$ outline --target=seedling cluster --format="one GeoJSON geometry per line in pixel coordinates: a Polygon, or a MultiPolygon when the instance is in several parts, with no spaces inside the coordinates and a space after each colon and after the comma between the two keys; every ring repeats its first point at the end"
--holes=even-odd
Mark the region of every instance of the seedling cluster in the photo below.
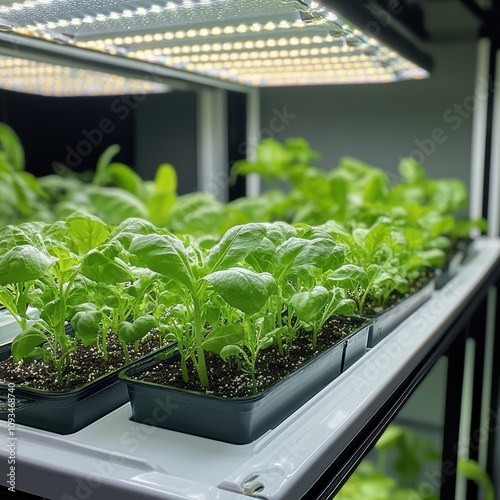
{"type": "Polygon", "coordinates": [[[126,165],[110,162],[118,149],[112,146],[103,154],[91,183],[86,184],[76,177],[65,179],[55,176],[37,179],[24,172],[22,147],[11,130],[0,126],[0,176],[15,188],[11,198],[0,198],[9,208],[0,212],[9,224],[0,227],[0,304],[7,308],[23,328],[12,344],[12,359],[29,363],[37,359],[52,364],[59,384],[64,388],[63,368],[69,364],[77,342],[96,347],[106,360],[110,333],[117,334],[127,362],[143,340],[155,335],[159,346],[176,343],[184,381],[195,375],[203,388],[210,384],[205,357],[213,354],[238,365],[242,372],[249,373],[256,391],[256,366],[260,353],[274,345],[280,356],[287,356],[298,335],[308,331],[313,350],[325,324],[333,315],[359,315],[383,309],[397,296],[407,294],[427,270],[442,266],[454,242],[482,222],[455,219],[456,212],[466,206],[466,188],[457,180],[429,180],[421,166],[409,158],[400,164],[401,182],[390,186],[385,172],[352,159],[344,159],[339,167],[327,173],[310,165],[315,155],[304,140],[298,139],[282,144],[270,139],[259,144],[256,163],[238,162],[234,174],[260,173],[264,177],[289,181],[290,191],[271,191],[259,197],[222,204],[200,193],[177,197],[175,170],[167,164],[159,168],[154,182],[144,182],[126,165]],[[27,305],[40,309],[41,319],[28,323],[27,305]],[[74,337],[67,329],[68,322],[73,327],[74,337]]]}

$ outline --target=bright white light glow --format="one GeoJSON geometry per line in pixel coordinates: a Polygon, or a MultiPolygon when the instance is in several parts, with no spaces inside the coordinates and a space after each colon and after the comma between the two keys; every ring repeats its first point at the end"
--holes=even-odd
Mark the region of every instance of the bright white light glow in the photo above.
{"type": "Polygon", "coordinates": [[[16,1],[0,0],[0,17],[12,23],[14,32],[115,55],[120,55],[169,67],[231,81],[258,86],[381,82],[426,78],[427,73],[347,22],[318,0],[307,2],[298,11],[293,7],[298,2],[284,2],[280,0],[133,0],[106,2],[94,0],[34,0],[16,1]]]}
{"type": "Polygon", "coordinates": [[[0,56],[0,88],[13,91],[49,96],[65,97],[70,96],[93,96],[139,94],[168,92],[169,88],[166,84],[146,80],[134,79],[112,74],[38,62],[19,58],[0,56]]]}

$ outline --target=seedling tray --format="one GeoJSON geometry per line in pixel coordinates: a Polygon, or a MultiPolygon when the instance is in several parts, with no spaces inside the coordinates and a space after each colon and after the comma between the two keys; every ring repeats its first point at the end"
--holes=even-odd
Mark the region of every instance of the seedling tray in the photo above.
{"type": "Polygon", "coordinates": [[[344,359],[342,365],[342,371],[346,370],[362,357],[367,351],[368,338],[371,328],[371,321],[367,322],[365,318],[348,318],[355,326],[356,330],[344,339],[345,345],[344,359]]]}
{"type": "MultiPolygon", "coordinates": [[[[64,392],[47,391],[16,385],[13,392],[15,399],[15,415],[16,423],[60,434],[70,434],[76,432],[127,402],[128,396],[126,388],[119,381],[117,376],[119,369],[77,389],[64,392]]],[[[7,420],[9,412],[8,401],[8,384],[0,382],[0,419],[7,420]]],[[[0,347],[0,361],[7,359],[11,353],[10,345],[0,347]]]]}
{"type": "MultiPolygon", "coordinates": [[[[47,391],[20,385],[16,385],[13,393],[15,397],[15,413],[16,423],[64,435],[73,433],[78,431],[128,402],[128,394],[127,387],[119,381],[118,374],[122,367],[76,389],[67,391],[47,391]]],[[[9,387],[7,383],[0,382],[0,420],[7,420],[9,411],[8,403],[9,387]]],[[[11,344],[0,346],[0,361],[7,359],[11,354],[11,344]]],[[[154,352],[141,359],[149,359],[155,356],[154,352]]],[[[67,329],[68,334],[73,334],[71,327],[68,324],[67,329]]]]}
{"type": "Polygon", "coordinates": [[[417,292],[406,299],[383,312],[377,315],[366,315],[366,317],[372,320],[372,325],[368,337],[367,347],[372,348],[382,340],[409,316],[415,312],[420,306],[430,299],[435,289],[435,280],[433,279],[417,292]]]}
{"type": "MultiPolygon", "coordinates": [[[[160,362],[156,359],[141,360],[122,370],[118,377],[128,385],[132,411],[132,420],[154,426],[234,444],[245,444],[250,443],[279,424],[341,373],[345,353],[346,341],[342,341],[308,362],[264,392],[255,396],[234,399],[219,397],[138,380],[132,377],[151,368],[160,362]]],[[[360,326],[356,320],[356,331],[368,330],[368,326],[360,326]]],[[[166,362],[175,362],[179,358],[174,354],[166,362]]]]}

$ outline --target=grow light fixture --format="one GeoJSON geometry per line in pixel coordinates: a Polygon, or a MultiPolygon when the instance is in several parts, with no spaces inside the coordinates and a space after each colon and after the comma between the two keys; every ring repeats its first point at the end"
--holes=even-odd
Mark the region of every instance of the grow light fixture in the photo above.
{"type": "Polygon", "coordinates": [[[90,70],[52,64],[14,57],[0,55],[0,88],[8,90],[47,96],[65,97],[74,96],[94,96],[157,93],[167,92],[169,88],[166,84],[144,80],[124,77],[119,75],[90,70]]]}
{"type": "Polygon", "coordinates": [[[15,33],[77,47],[148,62],[174,69],[246,85],[259,86],[381,82],[423,78],[429,75],[430,59],[405,41],[388,26],[381,27],[383,43],[357,28],[364,25],[358,18],[357,25],[350,23],[342,12],[350,13],[355,3],[361,10],[363,2],[356,0],[113,0],[0,0],[0,22],[15,33]],[[397,48],[397,53],[385,40],[397,48]]]}

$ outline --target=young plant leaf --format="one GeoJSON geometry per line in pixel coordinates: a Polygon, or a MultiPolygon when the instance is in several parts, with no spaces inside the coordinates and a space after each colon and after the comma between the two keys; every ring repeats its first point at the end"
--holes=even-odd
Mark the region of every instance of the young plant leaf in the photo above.
{"type": "Polygon", "coordinates": [[[323,238],[317,238],[309,240],[293,237],[278,247],[273,259],[273,268],[280,279],[287,276],[291,276],[295,275],[298,269],[312,267],[323,269],[331,268],[338,264],[341,265],[343,258],[343,248],[337,245],[333,239],[323,238]]]}
{"type": "Polygon", "coordinates": [[[79,254],[83,255],[96,248],[109,236],[109,230],[105,224],[98,218],[90,215],[73,215],[66,219],[70,237],[77,249],[79,254]]]}
{"type": "Polygon", "coordinates": [[[151,270],[177,282],[191,290],[195,287],[195,282],[186,248],[178,238],[168,235],[163,235],[151,234],[149,235],[140,235],[133,240],[129,250],[131,254],[135,255],[139,262],[143,264],[151,270]]]}
{"type": "Polygon", "coordinates": [[[144,203],[132,194],[119,188],[111,187],[99,187],[101,188],[90,187],[87,191],[93,208],[95,212],[102,220],[111,225],[119,225],[124,219],[135,217],[143,218],[147,219],[149,213],[144,203]]]}
{"type": "Polygon", "coordinates": [[[266,234],[266,228],[261,224],[253,224],[253,223],[234,227],[225,233],[219,244],[212,248],[209,255],[207,266],[211,271],[215,271],[229,268],[239,263],[254,250],[258,248],[266,234]]]}
{"type": "Polygon", "coordinates": [[[129,343],[127,342],[134,342],[142,339],[144,335],[139,335],[135,330],[133,324],[127,321],[123,321],[118,324],[118,329],[117,334],[121,342],[129,343]]]}
{"type": "Polygon", "coordinates": [[[105,254],[105,247],[102,251],[96,249],[91,251],[82,259],[80,267],[80,273],[87,278],[94,281],[108,284],[123,283],[135,280],[130,270],[126,264],[118,259],[109,256],[105,254]]]}
{"type": "Polygon", "coordinates": [[[20,171],[24,170],[25,164],[25,156],[23,147],[19,138],[12,128],[3,123],[0,123],[0,151],[2,151],[7,161],[16,171],[20,171]]]}
{"type": "Polygon", "coordinates": [[[347,316],[349,316],[353,315],[357,307],[357,305],[355,301],[351,299],[342,299],[336,306],[333,312],[335,314],[347,316]]]}
{"type": "Polygon", "coordinates": [[[148,314],[149,315],[144,315],[137,318],[133,321],[133,325],[135,330],[138,334],[142,334],[142,338],[153,329],[158,326],[158,322],[153,316],[148,314]]]}
{"type": "Polygon", "coordinates": [[[50,268],[53,262],[49,257],[33,246],[25,245],[21,245],[13,248],[0,257],[0,285],[5,285],[15,283],[24,283],[38,279],[44,276],[50,268]]]}
{"type": "Polygon", "coordinates": [[[298,233],[296,229],[292,226],[284,222],[276,221],[278,222],[264,224],[266,231],[266,236],[276,247],[280,245],[292,237],[296,237],[298,233]]]}
{"type": "Polygon", "coordinates": [[[322,315],[324,307],[325,307],[329,299],[329,293],[327,289],[322,286],[316,286],[310,291],[296,293],[291,299],[290,303],[294,310],[297,317],[301,320],[307,323],[312,323],[318,319],[322,315]]]}
{"type": "Polygon", "coordinates": [[[214,291],[220,294],[223,299],[230,305],[242,311],[247,314],[253,314],[261,310],[264,306],[269,298],[275,291],[277,287],[275,280],[269,273],[262,273],[258,274],[250,270],[243,268],[233,268],[221,271],[217,271],[203,278],[210,283],[214,291]]]}
{"type": "Polygon", "coordinates": [[[476,482],[479,486],[483,486],[485,490],[485,500],[494,500],[495,496],[493,484],[489,476],[477,462],[467,459],[460,458],[458,464],[458,474],[469,480],[476,482]]]}
{"type": "Polygon", "coordinates": [[[5,288],[0,288],[0,305],[2,305],[6,307],[9,311],[13,311],[16,309],[14,296],[11,292],[11,291],[5,288]]]}
{"type": "Polygon", "coordinates": [[[76,338],[82,341],[83,344],[87,347],[95,344],[99,335],[101,319],[103,314],[90,304],[87,304],[86,310],[80,311],[75,314],[71,320],[71,324],[76,334],[76,338]]]}
{"type": "Polygon", "coordinates": [[[229,345],[236,345],[244,338],[245,334],[244,328],[241,323],[235,323],[235,324],[220,326],[215,328],[208,334],[203,343],[203,348],[207,351],[219,354],[221,353],[222,349],[229,345]]]}
{"type": "Polygon", "coordinates": [[[220,350],[220,355],[223,360],[226,361],[231,357],[236,357],[237,359],[240,355],[244,358],[248,359],[248,357],[244,350],[240,347],[236,345],[227,345],[220,350]]]}
{"type": "Polygon", "coordinates": [[[11,352],[14,362],[18,362],[26,357],[37,347],[47,341],[46,337],[37,328],[29,328],[16,336],[12,343],[11,352]]]}
{"type": "Polygon", "coordinates": [[[117,241],[126,249],[128,249],[133,239],[138,235],[157,234],[159,230],[151,223],[141,218],[128,218],[119,225],[111,235],[112,241],[117,241]]]}
{"type": "Polygon", "coordinates": [[[125,164],[116,162],[115,162],[108,165],[107,170],[107,175],[111,183],[116,186],[131,193],[137,197],[142,199],[143,191],[143,182],[140,176],[135,171],[125,164]]]}
{"type": "Polygon", "coordinates": [[[347,264],[333,271],[327,278],[327,282],[332,282],[336,285],[346,289],[357,291],[358,286],[365,288],[368,286],[369,280],[367,273],[363,268],[351,264],[347,264]]]}
{"type": "Polygon", "coordinates": [[[135,342],[144,338],[147,333],[158,326],[158,322],[152,315],[143,315],[135,320],[133,323],[127,321],[121,322],[118,326],[118,336],[122,342],[135,342]]]}
{"type": "Polygon", "coordinates": [[[150,216],[150,220],[159,226],[164,226],[168,224],[172,209],[175,205],[177,198],[177,176],[176,171],[172,165],[168,164],[162,164],[157,169],[154,182],[155,191],[153,195],[148,199],[147,204],[150,216]]]}
{"type": "Polygon", "coordinates": [[[109,178],[107,173],[107,169],[113,157],[117,155],[120,151],[120,146],[116,144],[113,144],[106,149],[101,155],[98,160],[95,173],[93,180],[93,185],[98,186],[104,186],[108,182],[109,178]]]}

